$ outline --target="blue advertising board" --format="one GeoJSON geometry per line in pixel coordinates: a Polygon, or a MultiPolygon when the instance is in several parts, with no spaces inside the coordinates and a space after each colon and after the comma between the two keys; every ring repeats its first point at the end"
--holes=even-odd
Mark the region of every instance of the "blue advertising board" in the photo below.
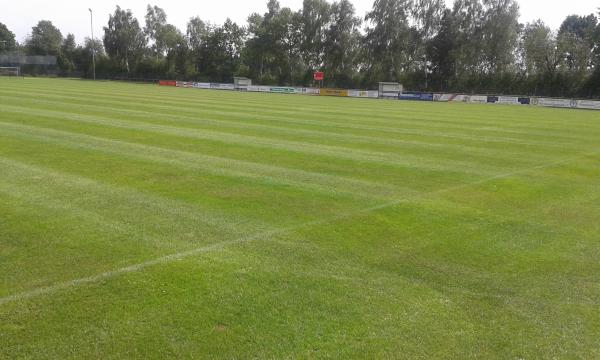
{"type": "Polygon", "coordinates": [[[424,101],[433,101],[434,99],[434,95],[433,93],[411,92],[404,92],[400,95],[399,99],[402,100],[424,101]]]}
{"type": "Polygon", "coordinates": [[[518,102],[523,105],[530,105],[531,103],[531,98],[520,97],[519,99],[518,97],[518,102]]]}

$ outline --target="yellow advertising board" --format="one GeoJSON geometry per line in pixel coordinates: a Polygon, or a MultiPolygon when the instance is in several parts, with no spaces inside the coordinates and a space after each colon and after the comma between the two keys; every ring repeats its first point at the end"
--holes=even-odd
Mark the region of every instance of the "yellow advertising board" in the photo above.
{"type": "Polygon", "coordinates": [[[320,96],[331,96],[344,97],[348,97],[348,90],[338,89],[331,89],[323,88],[325,89],[320,89],[320,96]]]}

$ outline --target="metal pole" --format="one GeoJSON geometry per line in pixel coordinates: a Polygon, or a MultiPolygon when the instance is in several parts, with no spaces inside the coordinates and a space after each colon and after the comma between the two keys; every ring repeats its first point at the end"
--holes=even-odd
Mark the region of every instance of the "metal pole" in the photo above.
{"type": "Polygon", "coordinates": [[[89,8],[90,15],[91,33],[91,39],[93,63],[93,79],[96,80],[96,71],[95,66],[96,68],[95,59],[95,43],[94,39],[93,22],[93,12],[91,8],[89,8]]]}

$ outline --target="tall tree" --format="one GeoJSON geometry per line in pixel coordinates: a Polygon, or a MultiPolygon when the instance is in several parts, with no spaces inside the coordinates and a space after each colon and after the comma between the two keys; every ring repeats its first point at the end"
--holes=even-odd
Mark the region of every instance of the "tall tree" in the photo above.
{"type": "Polygon", "coordinates": [[[61,52],[61,47],[63,40],[60,30],[53,25],[51,21],[43,20],[38,22],[38,24],[32,28],[32,32],[30,36],[26,41],[26,50],[29,55],[48,55],[59,56],[61,52]]]}
{"type": "Polygon", "coordinates": [[[167,23],[167,16],[165,11],[157,6],[153,7],[149,5],[147,7],[147,13],[145,18],[146,24],[144,32],[149,39],[153,42],[152,49],[157,58],[165,56],[174,51],[182,42],[184,38],[183,34],[174,26],[167,23]]]}
{"type": "Polygon", "coordinates": [[[369,76],[372,82],[387,80],[401,80],[410,63],[410,56],[409,52],[411,35],[410,20],[413,2],[412,0],[375,0],[372,10],[367,14],[366,19],[370,25],[367,29],[366,37],[367,59],[369,66],[369,76]]]}
{"type": "Polygon", "coordinates": [[[92,55],[94,52],[96,65],[96,72],[99,77],[110,75],[106,73],[107,58],[102,41],[99,39],[95,39],[92,41],[89,37],[85,37],[83,46],[77,48],[74,64],[76,68],[84,74],[88,78],[92,78],[92,55]]]}
{"type": "Polygon", "coordinates": [[[413,4],[412,17],[411,48],[408,50],[414,53],[415,70],[419,72],[417,78],[422,74],[425,76],[424,87],[428,89],[429,75],[432,70],[433,63],[429,57],[428,49],[430,49],[434,40],[438,35],[442,26],[442,22],[446,8],[444,0],[415,0],[413,4]]]}
{"type": "Polygon", "coordinates": [[[428,44],[427,49],[427,57],[430,62],[430,69],[432,73],[432,80],[436,82],[436,89],[442,91],[448,91],[452,86],[452,81],[456,79],[457,70],[455,68],[457,65],[456,54],[455,50],[458,45],[458,41],[459,37],[455,19],[452,10],[446,9],[442,17],[440,24],[440,30],[428,44]]]}
{"type": "Polygon", "coordinates": [[[187,39],[189,48],[193,51],[198,51],[201,47],[202,42],[208,31],[208,27],[206,23],[199,17],[194,17],[189,20],[187,25],[186,38],[187,39]]]}
{"type": "Polygon", "coordinates": [[[241,53],[244,42],[245,31],[235,23],[229,19],[221,26],[212,26],[207,32],[201,44],[200,56],[201,62],[198,66],[205,75],[212,81],[231,81],[233,76],[237,74],[241,61],[241,53]]]}
{"type": "Polygon", "coordinates": [[[457,84],[459,80],[463,81],[468,77],[474,77],[483,72],[483,46],[484,10],[480,0],[455,0],[452,13],[452,20],[453,32],[456,37],[451,53],[451,57],[455,63],[453,67],[455,71],[454,77],[457,84]]]}
{"type": "Polygon", "coordinates": [[[523,32],[523,56],[525,63],[527,75],[532,76],[548,75],[553,76],[560,62],[560,58],[557,52],[557,45],[556,38],[551,29],[540,20],[527,24],[523,32]]]}
{"type": "Polygon", "coordinates": [[[561,59],[558,51],[557,44],[556,34],[540,20],[525,25],[522,35],[522,58],[526,81],[532,88],[528,89],[531,94],[538,95],[552,95],[556,93],[556,84],[558,69],[561,59]]]}
{"type": "Polygon", "coordinates": [[[326,37],[326,31],[330,22],[331,12],[330,4],[325,0],[304,0],[300,16],[302,38],[300,51],[303,55],[304,60],[312,70],[321,68],[324,61],[324,45],[326,37]]]}
{"type": "Polygon", "coordinates": [[[186,37],[188,49],[187,59],[193,68],[196,74],[200,73],[201,69],[200,68],[203,42],[208,38],[210,27],[199,17],[197,16],[190,19],[187,25],[186,37]]]}
{"type": "Polygon", "coordinates": [[[267,6],[268,12],[263,15],[255,14],[251,15],[248,20],[248,30],[249,36],[244,53],[244,61],[249,67],[251,74],[255,74],[259,81],[265,81],[269,83],[289,84],[294,82],[296,78],[301,76],[297,73],[302,67],[300,46],[302,33],[299,15],[287,7],[281,8],[277,0],[270,0],[267,6]]]}
{"type": "Polygon", "coordinates": [[[0,23],[0,54],[12,51],[16,49],[17,45],[14,34],[7,28],[5,24],[0,23]]]}
{"type": "Polygon", "coordinates": [[[520,25],[518,20],[520,15],[519,10],[519,5],[513,0],[484,0],[485,11],[483,29],[483,37],[482,42],[485,67],[488,73],[499,75],[507,71],[514,62],[517,48],[520,25]]]}
{"type": "Polygon", "coordinates": [[[325,54],[324,56],[326,75],[333,79],[332,85],[343,86],[347,86],[352,85],[352,79],[356,72],[359,59],[358,60],[361,39],[360,28],[362,22],[360,18],[356,16],[354,7],[349,0],[342,0],[331,5],[331,23],[325,34],[325,54]]]}
{"type": "Polygon", "coordinates": [[[136,67],[143,55],[147,41],[145,36],[141,29],[137,20],[133,15],[131,10],[123,10],[118,5],[115,11],[109,18],[108,26],[104,28],[104,46],[108,55],[121,67],[126,70],[128,74],[136,67]]]}
{"type": "Polygon", "coordinates": [[[75,59],[77,55],[77,46],[74,34],[68,34],[64,40],[61,46],[61,52],[60,56],[58,60],[58,64],[62,71],[67,72],[71,72],[75,70],[75,59]]]}
{"type": "Polygon", "coordinates": [[[161,47],[167,56],[172,56],[174,51],[182,46],[188,47],[184,36],[181,31],[171,24],[166,24],[161,30],[159,37],[160,41],[159,42],[161,47]]]}
{"type": "Polygon", "coordinates": [[[558,33],[559,49],[566,69],[570,72],[579,75],[583,75],[592,67],[593,56],[595,44],[594,39],[595,32],[598,24],[598,20],[594,14],[587,16],[575,16],[577,15],[568,16],[562,24],[558,33]]]}

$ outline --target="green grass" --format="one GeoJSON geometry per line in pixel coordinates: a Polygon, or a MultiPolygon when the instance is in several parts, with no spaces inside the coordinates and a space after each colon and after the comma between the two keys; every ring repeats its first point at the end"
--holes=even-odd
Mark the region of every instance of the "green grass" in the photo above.
{"type": "Polygon", "coordinates": [[[0,358],[399,358],[600,359],[600,112],[523,107],[385,101],[191,90],[117,83],[38,79],[0,79],[0,358]]]}

